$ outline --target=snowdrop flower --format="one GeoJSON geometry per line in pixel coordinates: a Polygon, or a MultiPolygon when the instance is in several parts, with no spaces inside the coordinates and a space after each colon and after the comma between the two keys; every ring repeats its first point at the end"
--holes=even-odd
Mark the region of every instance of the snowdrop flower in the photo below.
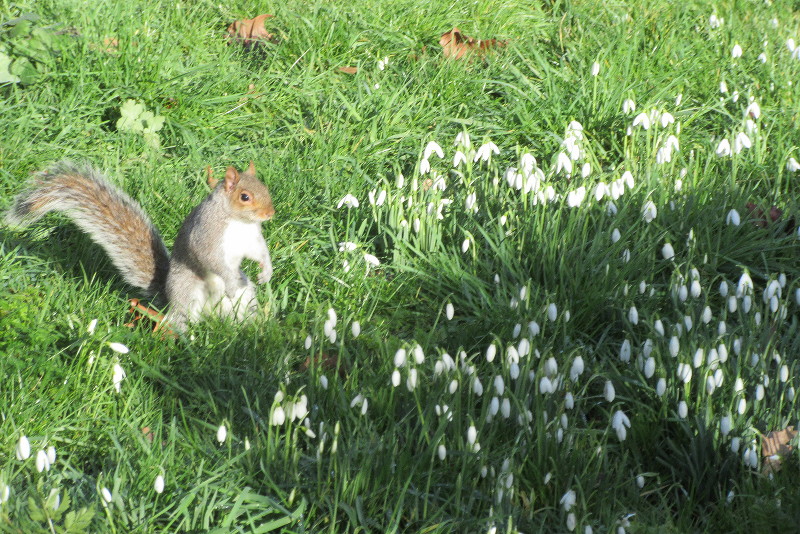
{"type": "Polygon", "coordinates": [[[337,205],[337,209],[341,209],[345,205],[348,209],[353,208],[359,208],[359,203],[358,199],[351,194],[348,193],[341,199],[337,205]]]}
{"type": "Polygon", "coordinates": [[[664,112],[661,116],[660,120],[661,122],[662,128],[666,128],[669,124],[671,124],[675,122],[673,115],[668,112],[664,112]]]}
{"type": "Polygon", "coordinates": [[[720,93],[724,93],[723,94],[728,92],[728,88],[726,82],[723,80],[722,80],[719,87],[720,93]]]}
{"type": "Polygon", "coordinates": [[[621,410],[617,410],[614,414],[612,418],[612,427],[615,431],[620,442],[626,440],[627,432],[626,427],[630,429],[631,425],[629,418],[621,410]]]}
{"type": "Polygon", "coordinates": [[[354,321],[351,326],[351,329],[353,338],[358,338],[361,332],[361,327],[360,322],[356,321],[354,321]]]}
{"type": "Polygon", "coordinates": [[[573,490],[569,490],[564,494],[560,500],[560,503],[563,507],[565,511],[569,512],[571,508],[575,505],[577,501],[576,496],[576,492],[573,490]]]}
{"type": "Polygon", "coordinates": [[[684,401],[680,401],[678,405],[678,414],[681,419],[685,419],[687,417],[688,413],[688,406],[686,402],[684,401]]]}
{"type": "Polygon", "coordinates": [[[722,139],[719,143],[715,151],[716,155],[720,157],[725,157],[731,155],[731,147],[729,141],[726,139],[722,139]]]}
{"type": "Polygon", "coordinates": [[[750,139],[745,132],[741,132],[737,134],[734,140],[734,145],[733,149],[734,153],[738,154],[745,148],[749,149],[753,145],[750,139]]]}
{"type": "Polygon", "coordinates": [[[593,77],[598,75],[600,70],[600,66],[598,62],[594,62],[591,68],[591,74],[593,77]]]}
{"type": "Polygon", "coordinates": [[[666,380],[663,378],[659,378],[656,388],[656,392],[659,397],[663,396],[666,390],[666,380]]]}
{"type": "Polygon", "coordinates": [[[496,345],[493,343],[491,344],[490,344],[486,351],[486,355],[485,355],[487,362],[492,363],[496,355],[496,351],[497,349],[496,345]]]}
{"type": "Polygon", "coordinates": [[[656,362],[654,357],[650,356],[645,362],[643,371],[646,378],[650,378],[654,375],[656,362]]]}
{"type": "Polygon", "coordinates": [[[87,332],[90,336],[93,334],[96,328],[98,321],[98,319],[94,318],[96,319],[92,319],[87,327],[87,332]]]}
{"type": "Polygon", "coordinates": [[[796,172],[800,170],[800,164],[794,157],[790,157],[788,161],[787,160],[786,169],[790,172],[796,172]]]}
{"type": "Polygon", "coordinates": [[[619,356],[621,361],[625,362],[629,362],[631,357],[631,345],[629,340],[625,339],[622,344],[620,350],[619,356]]]}
{"type": "Polygon", "coordinates": [[[462,242],[462,248],[461,246],[462,252],[462,253],[466,253],[470,246],[470,240],[471,239],[467,238],[462,242]]]}
{"type": "Polygon", "coordinates": [[[396,351],[393,363],[396,368],[400,368],[404,366],[406,362],[407,353],[405,349],[401,348],[396,351]]]}
{"type": "Polygon", "coordinates": [[[155,479],[154,484],[154,490],[155,490],[157,494],[161,494],[164,490],[165,483],[164,478],[160,473],[155,479]]]}
{"type": "Polygon", "coordinates": [[[584,163],[581,169],[581,174],[582,178],[586,178],[587,177],[591,174],[591,167],[590,163],[586,162],[587,163],[584,163]]]}
{"type": "Polygon", "coordinates": [[[733,46],[731,53],[733,59],[738,58],[742,56],[743,52],[743,51],[741,47],[738,43],[733,46]]]}
{"type": "Polygon", "coordinates": [[[225,425],[220,425],[216,433],[216,438],[219,443],[223,443],[226,441],[227,435],[227,429],[225,425]]]}
{"type": "Polygon", "coordinates": [[[613,402],[615,395],[615,389],[612,382],[610,380],[606,380],[604,388],[604,396],[607,402],[613,402]]]}
{"type": "Polygon", "coordinates": [[[739,213],[736,209],[731,209],[728,213],[726,217],[726,224],[730,225],[739,226],[741,221],[739,213]]]}
{"type": "Polygon", "coordinates": [[[443,158],[444,154],[442,149],[440,145],[434,141],[430,141],[425,147],[424,152],[423,159],[428,160],[432,154],[436,154],[439,158],[443,158]]]}
{"type": "Polygon", "coordinates": [[[104,499],[105,503],[109,503],[111,502],[113,498],[111,492],[105,487],[104,486],[101,490],[101,494],[103,499],[104,499]]]}
{"type": "Polygon", "coordinates": [[[115,363],[113,369],[112,380],[113,386],[117,393],[121,393],[121,383],[126,378],[126,374],[122,367],[117,363],[115,363]]]}
{"type": "Polygon", "coordinates": [[[723,436],[727,436],[731,429],[731,420],[730,416],[723,416],[720,421],[720,432],[723,436]]]}
{"type": "Polygon", "coordinates": [[[36,463],[35,461],[37,472],[41,472],[44,470],[49,472],[50,467],[50,463],[48,459],[47,454],[43,449],[37,452],[36,463]]]}
{"type": "Polygon", "coordinates": [[[746,109],[745,114],[746,117],[749,116],[757,120],[760,116],[761,112],[759,104],[754,100],[750,102],[750,103],[746,109]]]}
{"type": "Polygon", "coordinates": [[[121,343],[116,342],[112,342],[107,345],[113,350],[113,351],[122,354],[126,354],[129,352],[129,348],[123,344],[121,343]]]}
{"type": "Polygon", "coordinates": [[[427,158],[423,158],[420,163],[420,166],[419,171],[421,175],[424,175],[430,172],[431,168],[429,160],[427,158]]]}
{"type": "Polygon", "coordinates": [[[453,304],[448,302],[446,306],[446,316],[448,320],[452,320],[454,315],[454,308],[453,304]]]}
{"type": "Polygon", "coordinates": [[[665,243],[662,248],[661,250],[662,256],[665,260],[671,260],[674,258],[675,254],[674,250],[671,244],[669,243],[665,243]]]}
{"type": "Polygon", "coordinates": [[[651,123],[648,114],[643,112],[636,116],[633,121],[632,125],[633,127],[640,126],[646,130],[650,127],[651,123]]]}
{"type": "Polygon", "coordinates": [[[637,307],[633,306],[629,309],[628,317],[629,321],[634,325],[637,325],[639,319],[637,307]]]}
{"type": "Polygon", "coordinates": [[[648,223],[652,222],[657,216],[657,209],[654,203],[649,199],[644,205],[642,209],[642,217],[645,222],[648,223]]]}
{"type": "Polygon", "coordinates": [[[570,175],[572,172],[572,162],[568,155],[564,152],[560,152],[557,157],[557,160],[555,173],[558,174],[563,170],[565,174],[570,175]]]}
{"type": "Polygon", "coordinates": [[[555,391],[555,387],[552,382],[547,376],[543,376],[540,381],[539,385],[539,389],[540,393],[545,394],[552,393],[555,391]]]}
{"type": "Polygon", "coordinates": [[[52,465],[55,463],[56,459],[56,450],[54,446],[49,446],[46,451],[46,454],[49,464],[52,465]]]}
{"type": "Polygon", "coordinates": [[[570,207],[578,207],[582,203],[585,198],[586,194],[586,189],[583,185],[576,190],[569,192],[567,196],[567,205],[570,207]]]}
{"type": "Polygon", "coordinates": [[[377,266],[381,265],[379,259],[375,256],[371,254],[365,253],[364,255],[364,259],[368,265],[377,266]]]}
{"type": "Polygon", "coordinates": [[[751,278],[748,272],[744,271],[740,277],[737,286],[736,296],[740,298],[753,291],[753,283],[751,278]]]}
{"type": "Polygon", "coordinates": [[[485,162],[489,161],[492,153],[499,154],[499,148],[493,142],[489,142],[480,146],[477,151],[473,159],[474,162],[481,160],[485,162]]]}
{"type": "Polygon", "coordinates": [[[620,181],[624,183],[627,187],[629,190],[633,189],[635,184],[633,176],[631,172],[629,171],[625,171],[622,175],[620,179],[620,181]]]}
{"type": "Polygon", "coordinates": [[[350,242],[340,242],[338,248],[339,252],[347,252],[355,250],[357,247],[356,243],[350,242]]]}
{"type": "Polygon", "coordinates": [[[659,335],[663,337],[665,334],[665,332],[662,321],[658,318],[654,323],[654,329],[659,335]]]}
{"type": "Polygon", "coordinates": [[[678,379],[687,384],[691,381],[692,376],[693,372],[691,366],[684,363],[679,363],[677,369],[677,375],[678,379]]]}
{"type": "Polygon", "coordinates": [[[578,381],[577,380],[584,371],[584,362],[581,356],[579,355],[575,357],[572,363],[570,371],[570,379],[574,382],[578,381]]]}
{"type": "Polygon", "coordinates": [[[472,386],[473,391],[475,395],[479,397],[482,396],[483,392],[483,388],[482,384],[477,375],[474,378],[472,386]]]}
{"type": "Polygon", "coordinates": [[[454,168],[458,168],[462,163],[466,163],[467,162],[467,158],[465,154],[460,150],[458,150],[455,154],[453,160],[453,166],[454,168]]]}
{"type": "Polygon", "coordinates": [[[636,105],[633,99],[627,98],[623,103],[622,110],[623,108],[623,113],[628,114],[634,112],[636,109],[636,105]]]}
{"type": "Polygon", "coordinates": [[[611,237],[612,243],[615,243],[619,241],[621,237],[621,234],[618,228],[614,228],[612,232],[611,237]]]}
{"type": "Polygon", "coordinates": [[[393,371],[391,378],[391,382],[393,386],[394,387],[398,387],[400,383],[401,379],[401,376],[399,371],[396,367],[393,371]]]}
{"type": "Polygon", "coordinates": [[[713,29],[719,28],[721,26],[724,19],[722,19],[718,18],[716,14],[712,14],[709,18],[709,26],[713,29]]]}
{"type": "Polygon", "coordinates": [[[550,303],[547,308],[547,313],[548,319],[552,322],[556,321],[558,310],[557,312],[557,307],[555,303],[550,303]]]}
{"type": "Polygon", "coordinates": [[[406,384],[408,391],[412,391],[415,389],[418,382],[418,373],[416,368],[409,369],[409,374],[407,378],[406,384]]]}

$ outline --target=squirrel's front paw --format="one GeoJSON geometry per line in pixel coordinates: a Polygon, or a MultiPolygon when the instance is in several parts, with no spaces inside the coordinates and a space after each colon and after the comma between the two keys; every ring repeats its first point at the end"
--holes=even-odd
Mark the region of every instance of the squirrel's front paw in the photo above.
{"type": "Polygon", "coordinates": [[[273,273],[273,269],[271,265],[262,266],[262,271],[258,275],[258,280],[259,284],[264,284],[270,281],[273,273]]]}

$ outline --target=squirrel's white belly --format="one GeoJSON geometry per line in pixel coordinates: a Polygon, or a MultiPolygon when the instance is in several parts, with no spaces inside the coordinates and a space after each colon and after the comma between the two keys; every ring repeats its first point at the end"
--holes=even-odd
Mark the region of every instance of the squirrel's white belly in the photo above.
{"type": "Polygon", "coordinates": [[[223,236],[221,240],[223,253],[226,263],[233,268],[238,269],[242,261],[246,257],[252,257],[257,256],[260,251],[264,246],[264,241],[261,231],[260,223],[240,222],[242,221],[233,220],[228,222],[223,232],[223,236]]]}

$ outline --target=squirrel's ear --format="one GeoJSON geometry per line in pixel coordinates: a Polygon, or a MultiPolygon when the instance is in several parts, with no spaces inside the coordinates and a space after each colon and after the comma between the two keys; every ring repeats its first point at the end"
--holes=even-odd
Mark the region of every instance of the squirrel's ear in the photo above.
{"type": "Polygon", "coordinates": [[[250,174],[255,174],[255,168],[254,163],[251,159],[247,172],[250,174]]]}
{"type": "Polygon", "coordinates": [[[214,189],[218,183],[218,180],[213,177],[213,172],[211,166],[207,166],[206,171],[207,169],[207,183],[210,189],[214,189]]]}
{"type": "Polygon", "coordinates": [[[233,191],[238,184],[240,179],[238,171],[232,166],[229,166],[226,171],[225,180],[225,190],[229,193],[233,191]]]}

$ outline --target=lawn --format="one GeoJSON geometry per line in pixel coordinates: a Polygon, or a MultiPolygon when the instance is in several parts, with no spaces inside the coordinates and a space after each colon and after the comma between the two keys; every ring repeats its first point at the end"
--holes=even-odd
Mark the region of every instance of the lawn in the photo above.
{"type": "Polygon", "coordinates": [[[262,2],[24,0],[0,5],[0,211],[6,210],[31,174],[63,159],[90,163],[141,203],[170,247],[184,218],[208,193],[206,167],[219,177],[230,164],[244,170],[251,160],[272,194],[277,215],[262,227],[274,261],[274,278],[259,287],[260,315],[244,325],[209,319],[176,339],[154,334],[146,319],[134,321],[127,300],[145,295],[125,284],[103,252],[63,216],[51,215],[24,231],[0,225],[0,530],[10,532],[583,532],[791,532],[800,522],[797,379],[800,368],[800,277],[797,186],[800,171],[800,10],[791,1],[502,1],[365,0],[262,2]],[[270,37],[253,43],[229,39],[227,25],[263,14],[270,37]]]}

